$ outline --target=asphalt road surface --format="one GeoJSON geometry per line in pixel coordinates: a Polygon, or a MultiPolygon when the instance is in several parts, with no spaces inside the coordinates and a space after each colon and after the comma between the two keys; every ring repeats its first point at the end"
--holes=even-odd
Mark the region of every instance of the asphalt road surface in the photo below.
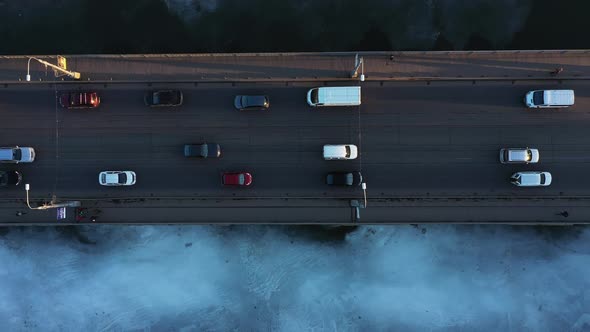
{"type": "Polygon", "coordinates": [[[24,198],[24,183],[31,183],[31,197],[121,198],[128,197],[363,197],[361,188],[330,187],[324,184],[327,172],[360,170],[366,180],[369,198],[396,197],[453,197],[457,196],[494,197],[543,196],[547,197],[588,196],[590,192],[590,81],[452,82],[362,82],[362,106],[313,108],[306,104],[306,91],[315,85],[303,83],[281,84],[240,83],[147,85],[143,84],[100,84],[12,86],[0,87],[0,146],[33,146],[38,154],[32,164],[2,164],[0,169],[18,169],[25,179],[19,187],[1,189],[0,198],[24,198]],[[526,91],[543,88],[575,89],[576,105],[567,109],[533,110],[524,107],[522,99],[526,91]],[[55,98],[61,91],[79,90],[99,92],[102,104],[96,109],[65,110],[59,107],[55,98]],[[142,101],[146,90],[159,88],[175,88],[184,91],[184,105],[168,109],[146,107],[142,101]],[[528,147],[540,149],[540,163],[533,165],[502,165],[497,158],[501,147],[528,147]],[[547,188],[518,188],[509,183],[510,174],[523,170],[541,170],[553,173],[553,183],[547,188]],[[98,173],[104,170],[134,170],[137,174],[137,185],[130,187],[103,187],[98,184],[98,173]],[[183,144],[203,142],[220,143],[223,158],[203,160],[183,158],[183,144]],[[352,143],[360,147],[360,157],[352,161],[325,161],[322,157],[322,145],[352,143]],[[232,107],[235,94],[267,94],[272,104],[269,111],[237,111],[232,107]],[[253,185],[248,188],[230,188],[221,186],[221,173],[225,171],[247,171],[253,174],[253,185]]]}

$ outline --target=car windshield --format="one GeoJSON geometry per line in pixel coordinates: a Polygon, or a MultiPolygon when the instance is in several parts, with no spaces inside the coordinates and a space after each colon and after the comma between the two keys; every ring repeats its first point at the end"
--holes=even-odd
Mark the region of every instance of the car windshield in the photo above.
{"type": "Polygon", "coordinates": [[[13,152],[13,159],[16,160],[21,160],[22,158],[22,151],[19,149],[14,149],[13,152]]]}
{"type": "Polygon", "coordinates": [[[544,91],[535,91],[533,95],[533,101],[535,105],[542,105],[544,104],[544,100],[543,95],[544,95],[544,91]]]}
{"type": "Polygon", "coordinates": [[[245,183],[245,178],[244,174],[239,174],[239,184],[242,185],[245,183]]]}
{"type": "Polygon", "coordinates": [[[532,151],[530,150],[526,150],[526,161],[531,161],[532,159],[532,151]]]}
{"type": "Polygon", "coordinates": [[[311,92],[311,100],[313,104],[318,103],[318,89],[313,89],[311,92]]]}
{"type": "Polygon", "coordinates": [[[544,184],[546,180],[545,175],[546,174],[540,174],[540,183],[543,184],[544,184]]]}
{"type": "Polygon", "coordinates": [[[345,176],[345,181],[347,185],[352,185],[353,183],[353,174],[351,173],[347,173],[345,176]]]}
{"type": "Polygon", "coordinates": [[[119,179],[118,183],[120,184],[124,184],[127,183],[127,175],[124,173],[120,173],[119,175],[119,179]]]}
{"type": "Polygon", "coordinates": [[[345,146],[346,156],[348,158],[350,157],[351,153],[351,151],[350,146],[345,146]]]}

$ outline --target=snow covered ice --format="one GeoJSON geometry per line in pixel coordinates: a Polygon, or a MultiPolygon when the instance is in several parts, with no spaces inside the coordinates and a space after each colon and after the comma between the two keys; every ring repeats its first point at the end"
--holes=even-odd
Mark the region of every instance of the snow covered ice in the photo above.
{"type": "Polygon", "coordinates": [[[404,226],[362,226],[345,235],[314,227],[279,226],[104,226],[69,228],[12,228],[0,238],[0,331],[380,331],[590,331],[590,233],[587,228],[430,225],[404,226]]]}

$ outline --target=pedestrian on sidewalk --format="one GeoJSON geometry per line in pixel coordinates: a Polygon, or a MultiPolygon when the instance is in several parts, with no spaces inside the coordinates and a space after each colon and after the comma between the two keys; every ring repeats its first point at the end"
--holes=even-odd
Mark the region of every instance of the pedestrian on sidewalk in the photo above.
{"type": "Polygon", "coordinates": [[[564,70],[563,67],[559,67],[555,68],[551,73],[552,76],[556,76],[560,74],[564,70]]]}
{"type": "Polygon", "coordinates": [[[77,208],[76,211],[76,220],[77,222],[81,222],[84,218],[85,219],[88,213],[87,208],[77,208]]]}

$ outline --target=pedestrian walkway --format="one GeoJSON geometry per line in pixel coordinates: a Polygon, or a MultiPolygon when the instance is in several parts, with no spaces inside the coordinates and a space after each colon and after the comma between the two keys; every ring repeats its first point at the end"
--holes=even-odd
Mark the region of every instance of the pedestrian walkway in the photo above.
{"type": "MultiPolygon", "coordinates": [[[[67,56],[68,69],[81,73],[81,81],[176,81],[195,82],[218,81],[326,81],[349,80],[355,65],[356,52],[344,53],[271,53],[249,54],[188,54],[124,55],[75,55],[67,56]]],[[[484,51],[462,52],[358,52],[364,61],[359,71],[363,70],[366,80],[470,79],[590,79],[590,50],[549,51],[484,51]]],[[[0,83],[25,82],[28,56],[0,56],[0,83]]],[[[33,60],[30,65],[31,81],[51,81],[55,79],[52,70],[33,60]]],[[[35,56],[51,63],[57,63],[56,56],[35,56]]]]}
{"type": "Polygon", "coordinates": [[[242,223],[287,224],[295,223],[324,225],[351,224],[446,223],[557,224],[557,225],[584,224],[590,222],[590,207],[586,200],[574,199],[539,199],[535,200],[519,199],[464,199],[405,199],[369,201],[368,207],[357,210],[349,200],[284,199],[248,200],[163,200],[148,200],[140,202],[120,204],[104,202],[85,202],[82,209],[68,208],[66,220],[57,220],[56,210],[23,210],[20,204],[0,204],[0,225],[30,225],[37,224],[50,225],[113,224],[238,224],[242,223]]]}

